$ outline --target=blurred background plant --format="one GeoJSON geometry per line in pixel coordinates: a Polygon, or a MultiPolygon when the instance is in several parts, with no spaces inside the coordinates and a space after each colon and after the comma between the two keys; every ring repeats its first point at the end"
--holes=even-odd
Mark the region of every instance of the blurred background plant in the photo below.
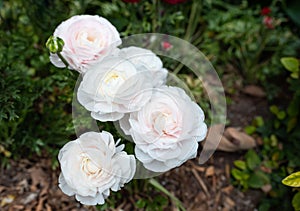
{"type": "MultiPolygon", "coordinates": [[[[300,99],[299,62],[296,58],[299,54],[300,41],[299,36],[299,1],[285,0],[254,1],[216,0],[104,0],[100,1],[84,0],[43,0],[39,1],[29,0],[8,0],[0,2],[0,67],[1,71],[0,84],[1,88],[0,99],[0,157],[2,166],[7,166],[9,159],[39,155],[44,152],[53,158],[53,168],[57,166],[56,158],[58,151],[63,144],[75,137],[72,121],[71,108],[74,87],[78,74],[65,69],[57,69],[49,62],[49,53],[45,46],[45,42],[60,22],[74,15],[81,14],[95,14],[105,17],[114,24],[123,37],[138,33],[157,32],[180,37],[190,42],[202,51],[217,70],[226,88],[228,101],[237,90],[230,84],[238,77],[242,79],[243,85],[254,84],[262,86],[266,91],[270,106],[270,112],[274,117],[265,122],[262,118],[254,118],[253,123],[245,128],[248,133],[260,137],[262,141],[259,147],[246,153],[244,158],[233,163],[236,167],[232,169],[233,183],[244,189],[265,187],[271,185],[261,203],[260,210],[267,210],[276,207],[286,210],[291,208],[292,191],[281,184],[281,180],[290,173],[299,170],[300,162],[298,155],[300,135],[299,110],[300,99]]],[[[180,63],[162,58],[167,68],[177,74],[185,81],[204,110],[208,112],[209,102],[201,85],[201,81],[180,63]]],[[[145,198],[137,202],[137,207],[151,210],[151,204],[156,203],[163,209],[164,199],[150,199],[145,198]]],[[[167,50],[173,46],[166,40],[161,47],[167,50]]],[[[103,123],[100,127],[113,131],[111,125],[103,123]]],[[[134,183],[128,188],[134,190],[134,183]]]]}

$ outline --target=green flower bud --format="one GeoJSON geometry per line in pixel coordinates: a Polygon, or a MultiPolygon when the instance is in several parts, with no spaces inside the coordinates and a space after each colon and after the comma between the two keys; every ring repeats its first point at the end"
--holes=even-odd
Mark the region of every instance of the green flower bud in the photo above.
{"type": "Polygon", "coordinates": [[[64,41],[60,38],[59,37],[55,37],[51,35],[48,39],[46,43],[46,47],[48,48],[51,53],[58,53],[62,51],[64,45],[64,41]]]}

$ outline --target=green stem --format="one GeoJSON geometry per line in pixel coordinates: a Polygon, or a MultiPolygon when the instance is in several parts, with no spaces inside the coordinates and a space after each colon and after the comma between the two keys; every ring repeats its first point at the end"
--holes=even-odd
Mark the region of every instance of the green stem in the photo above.
{"type": "Polygon", "coordinates": [[[179,64],[178,65],[174,71],[173,72],[174,75],[177,75],[180,71],[184,65],[184,64],[181,63],[179,64]]]}
{"type": "Polygon", "coordinates": [[[201,11],[201,8],[202,2],[197,0],[198,1],[193,1],[193,2],[189,19],[189,21],[186,34],[184,39],[188,41],[190,41],[191,37],[195,31],[196,27],[198,23],[198,19],[200,15],[201,11]]]}
{"type": "MultiPolygon", "coordinates": [[[[249,75],[246,77],[251,78],[251,82],[253,82],[252,80],[254,79],[255,81],[254,73],[255,75],[255,70],[257,69],[259,65],[258,62],[260,58],[262,53],[265,49],[266,43],[266,37],[269,37],[267,36],[262,36],[262,40],[257,51],[256,52],[254,58],[251,63],[250,65],[249,63],[248,69],[248,71],[247,69],[249,75]]],[[[262,30],[261,34],[264,34],[264,31],[266,30],[262,30]]]]}
{"type": "Polygon", "coordinates": [[[67,62],[60,52],[57,53],[58,56],[65,65],[67,69],[69,66],[68,62],[67,62]]]}
{"type": "Polygon", "coordinates": [[[150,180],[149,178],[149,183],[154,187],[168,196],[176,205],[180,210],[184,211],[186,210],[182,204],[182,202],[176,197],[166,189],[159,183],[155,179],[151,178],[150,180]]]}

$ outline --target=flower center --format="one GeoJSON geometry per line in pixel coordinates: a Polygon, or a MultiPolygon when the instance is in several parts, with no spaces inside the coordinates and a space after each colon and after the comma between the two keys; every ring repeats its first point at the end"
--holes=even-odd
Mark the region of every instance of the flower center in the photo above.
{"type": "Polygon", "coordinates": [[[119,76],[120,77],[117,72],[112,72],[108,74],[104,81],[106,84],[112,83],[117,80],[118,80],[119,76]]]}
{"type": "Polygon", "coordinates": [[[84,31],[86,30],[79,32],[76,37],[76,39],[78,42],[80,46],[88,46],[96,48],[99,48],[103,46],[104,45],[103,40],[102,40],[100,35],[99,35],[94,31],[84,31]]]}
{"type": "Polygon", "coordinates": [[[95,166],[95,163],[91,161],[91,159],[86,156],[84,156],[82,160],[81,169],[82,167],[82,169],[87,175],[96,174],[96,173],[101,171],[101,167],[100,169],[96,164],[95,166]]]}
{"type": "Polygon", "coordinates": [[[110,96],[114,96],[119,90],[120,92],[119,88],[124,82],[125,81],[125,77],[119,72],[113,70],[106,74],[101,82],[101,84],[99,88],[99,92],[104,95],[110,96]]]}
{"type": "Polygon", "coordinates": [[[166,135],[167,135],[166,126],[167,120],[169,115],[165,113],[159,113],[159,114],[154,120],[154,127],[156,131],[160,134],[162,133],[166,135]]]}

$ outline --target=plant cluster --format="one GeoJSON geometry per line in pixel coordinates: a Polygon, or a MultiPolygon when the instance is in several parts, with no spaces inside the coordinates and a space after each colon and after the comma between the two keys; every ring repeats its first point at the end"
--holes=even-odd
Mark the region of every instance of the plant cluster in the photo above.
{"type": "MultiPolygon", "coordinates": [[[[235,183],[244,189],[273,187],[268,192],[259,209],[264,210],[279,207],[290,210],[292,197],[298,198],[300,194],[294,194],[291,189],[281,184],[281,180],[291,173],[299,170],[299,159],[296,155],[299,151],[299,85],[299,61],[295,58],[299,44],[299,39],[296,34],[299,30],[298,5],[297,1],[287,4],[287,1],[270,1],[268,5],[251,1],[232,1],[188,0],[184,1],[168,0],[116,0],[90,1],[44,0],[40,1],[26,0],[8,0],[0,3],[0,39],[1,43],[0,50],[1,85],[0,102],[0,156],[2,165],[7,165],[10,158],[16,159],[25,155],[40,154],[45,151],[53,157],[53,165],[57,166],[56,157],[61,146],[74,136],[70,104],[73,98],[73,91],[78,73],[60,70],[50,65],[48,52],[44,45],[53,30],[61,21],[78,14],[100,15],[110,20],[122,36],[150,32],[159,32],[183,38],[198,47],[216,67],[221,77],[230,69],[243,76],[247,83],[260,83],[266,90],[271,105],[270,112],[273,116],[273,120],[265,121],[261,118],[254,119],[253,124],[244,129],[250,134],[258,135],[262,138],[260,147],[245,154],[245,159],[234,162],[236,168],[232,171],[235,183]]],[[[181,64],[161,58],[165,65],[176,74],[180,72],[180,78],[184,79],[197,99],[202,99],[204,93],[199,81],[181,64]]],[[[152,209],[152,204],[164,204],[164,199],[151,199],[140,200],[136,207],[152,209]]],[[[110,124],[98,123],[101,129],[117,133],[110,124]]],[[[165,49],[173,48],[167,39],[161,46],[165,49]]],[[[210,107],[208,102],[203,101],[200,106],[205,109],[210,107]]],[[[126,151],[133,151],[133,146],[126,146],[126,151]]],[[[161,186],[157,185],[156,189],[162,191],[161,186]]],[[[114,197],[110,201],[113,207],[114,197]]],[[[116,201],[119,194],[115,194],[116,201]]]]}
{"type": "MultiPolygon", "coordinates": [[[[300,166],[300,162],[299,157],[295,155],[300,150],[300,146],[298,142],[300,139],[300,132],[299,113],[300,99],[299,90],[300,86],[299,77],[299,60],[293,57],[283,57],[280,62],[288,72],[286,80],[289,89],[288,101],[288,103],[280,104],[270,106],[270,112],[272,116],[271,120],[266,122],[260,117],[255,118],[252,125],[246,127],[245,131],[250,134],[257,133],[261,137],[261,146],[258,152],[259,155],[254,154],[252,150],[247,152],[245,156],[246,161],[235,161],[236,168],[232,169],[232,176],[236,179],[236,183],[240,185],[245,189],[249,187],[263,189],[268,183],[267,197],[261,204],[261,210],[266,210],[275,207],[281,207],[285,209],[291,209],[292,204],[295,210],[299,210],[299,205],[297,201],[299,194],[293,195],[289,189],[281,184],[281,179],[285,185],[293,186],[291,178],[283,180],[289,174],[298,170],[300,166]],[[256,169],[251,168],[248,164],[250,160],[256,164],[256,169]],[[277,200],[281,198],[280,204],[277,200]],[[253,177],[258,179],[253,181],[253,177]],[[249,155],[252,155],[249,161],[249,155]],[[259,171],[259,177],[256,176],[259,171]]],[[[298,175],[295,174],[295,181],[298,175]]]]}

